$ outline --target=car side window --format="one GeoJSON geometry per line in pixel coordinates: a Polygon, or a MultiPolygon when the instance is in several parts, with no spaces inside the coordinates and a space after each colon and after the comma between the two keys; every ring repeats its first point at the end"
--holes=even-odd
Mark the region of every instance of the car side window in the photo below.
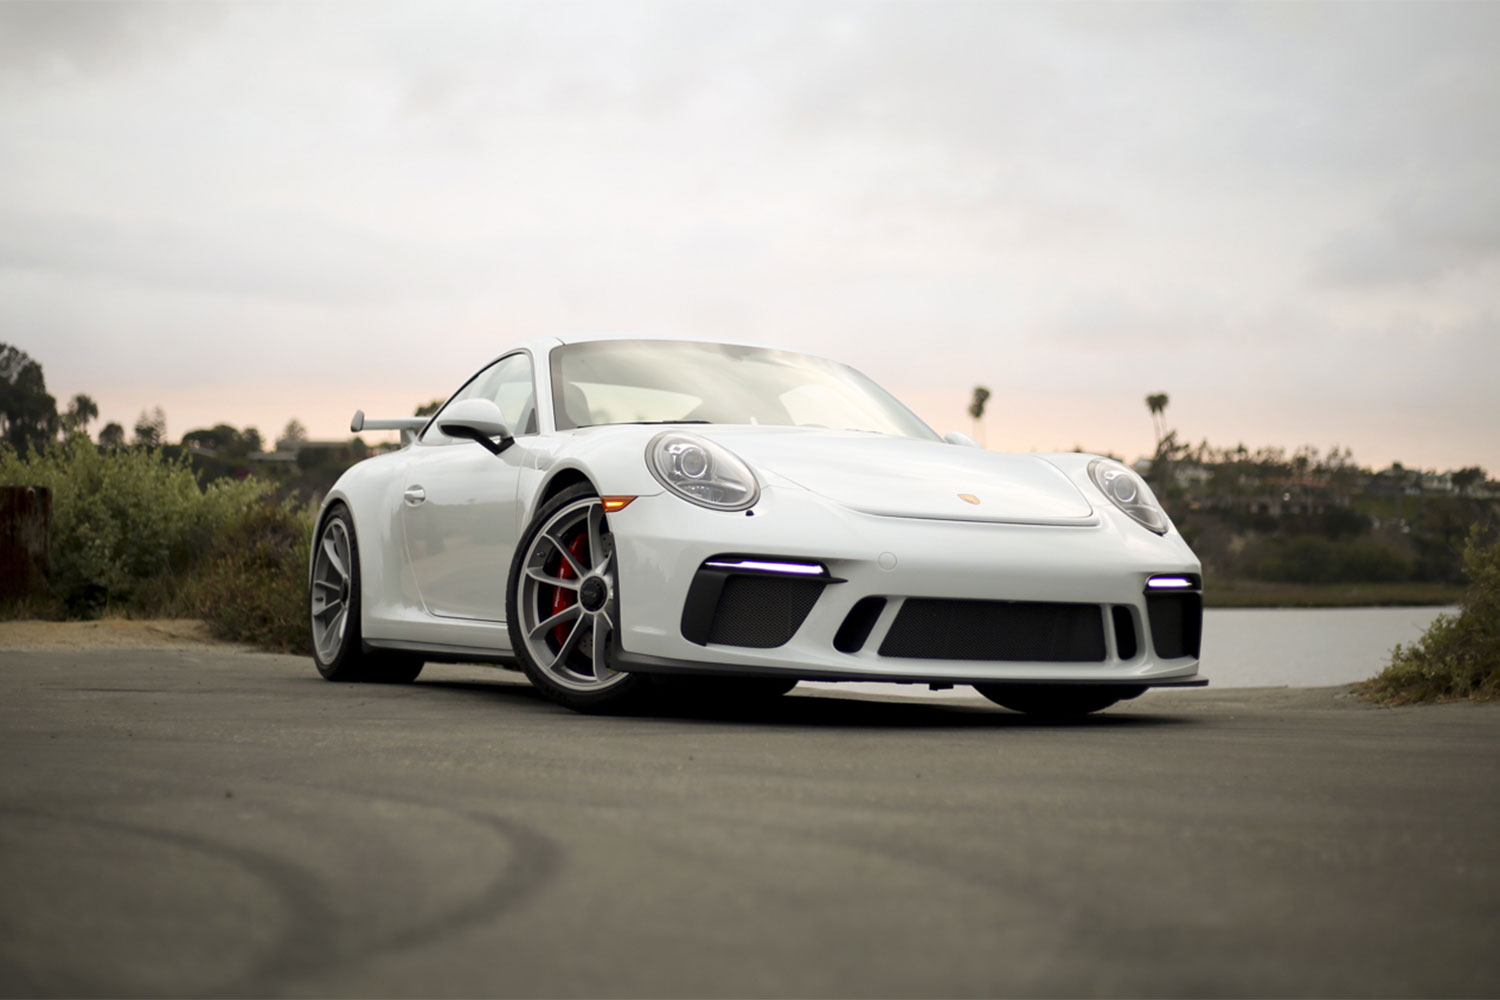
{"type": "MultiPolygon", "coordinates": [[[[537,433],[538,429],[531,361],[528,355],[521,353],[503,358],[478,374],[444,405],[444,410],[460,401],[477,398],[489,399],[496,404],[512,434],[519,436],[537,433]]],[[[449,443],[457,440],[441,433],[434,422],[423,435],[423,441],[430,443],[449,443]]]]}

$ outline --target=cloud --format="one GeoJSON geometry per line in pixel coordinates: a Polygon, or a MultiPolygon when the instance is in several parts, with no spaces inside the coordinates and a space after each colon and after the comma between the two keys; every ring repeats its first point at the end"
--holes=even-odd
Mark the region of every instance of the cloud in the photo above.
{"type": "Polygon", "coordinates": [[[1315,277],[1335,285],[1413,285],[1426,284],[1500,260],[1500,192],[1495,191],[1491,177],[1483,183],[1471,186],[1451,180],[1442,187],[1430,187],[1417,194],[1392,199],[1377,218],[1366,225],[1340,232],[1321,248],[1315,260],[1315,277]]]}
{"type": "Polygon", "coordinates": [[[400,240],[339,224],[333,220],[302,215],[235,217],[205,220],[193,225],[146,219],[121,220],[62,213],[0,212],[0,268],[69,274],[88,280],[105,279],[188,292],[287,300],[295,302],[368,306],[413,297],[443,295],[480,279],[486,264],[478,248],[442,244],[434,239],[400,240]]]}
{"type": "Polygon", "coordinates": [[[112,74],[153,60],[166,58],[202,30],[220,21],[220,5],[205,3],[147,3],[80,0],[76,2],[0,2],[0,88],[33,86],[39,83],[54,85],[93,76],[112,74]]]}
{"type": "MultiPolygon", "coordinates": [[[[213,379],[227,402],[237,378],[259,378],[241,412],[288,370],[255,358],[285,358],[364,391],[384,379],[397,400],[429,398],[508,342],[535,333],[598,329],[692,332],[800,347],[848,360],[885,381],[961,405],[976,381],[1052,414],[1119,412],[1150,447],[1142,397],[1160,389],[1215,438],[1262,439],[1255,422],[1297,406],[1298,436],[1375,421],[1397,401],[1421,400],[1425,420],[1460,411],[1474,451],[1494,396],[1473,373],[1496,314],[1500,85],[1500,4],[1025,4],[833,2],[22,4],[0,2],[0,306],[15,329],[51,339],[83,392],[168,356],[174,387],[213,379]],[[132,352],[113,356],[104,342],[125,337],[132,352]],[[1339,412],[1319,417],[1315,401],[1334,398],[1339,412]]],[[[1110,447],[1115,422],[1080,417],[1056,444],[1110,447]]]]}

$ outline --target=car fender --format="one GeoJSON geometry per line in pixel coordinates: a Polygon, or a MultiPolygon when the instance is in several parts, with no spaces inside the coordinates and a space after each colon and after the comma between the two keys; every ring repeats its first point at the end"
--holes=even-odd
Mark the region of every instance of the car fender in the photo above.
{"type": "Polygon", "coordinates": [[[419,599],[415,592],[404,593],[411,583],[405,574],[389,570],[401,565],[402,542],[398,517],[400,508],[399,495],[402,488],[402,473],[408,463],[409,451],[405,449],[376,456],[357,463],[340,476],[321,504],[314,530],[315,541],[334,504],[343,504],[353,518],[361,577],[361,623],[366,632],[371,621],[390,617],[404,604],[419,599]]]}
{"type": "Polygon", "coordinates": [[[1080,452],[1042,453],[1037,456],[1053,465],[1069,476],[1111,526],[1123,545],[1140,559],[1160,558],[1165,555],[1198,564],[1198,559],[1169,516],[1167,533],[1159,535],[1141,525],[1110,501],[1088,475],[1089,464],[1096,460],[1115,461],[1104,456],[1080,452]]]}

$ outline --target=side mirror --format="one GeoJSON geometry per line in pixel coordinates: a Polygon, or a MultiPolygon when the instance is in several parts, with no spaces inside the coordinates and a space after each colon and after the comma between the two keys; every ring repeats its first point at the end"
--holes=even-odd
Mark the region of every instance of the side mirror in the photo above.
{"type": "Polygon", "coordinates": [[[437,421],[437,428],[449,437],[473,439],[496,455],[504,451],[514,440],[498,407],[491,400],[475,398],[457,402],[446,408],[437,421]]]}
{"type": "Polygon", "coordinates": [[[977,448],[982,447],[973,438],[966,434],[955,430],[947,432],[944,436],[944,439],[947,443],[959,446],[977,448]]]}

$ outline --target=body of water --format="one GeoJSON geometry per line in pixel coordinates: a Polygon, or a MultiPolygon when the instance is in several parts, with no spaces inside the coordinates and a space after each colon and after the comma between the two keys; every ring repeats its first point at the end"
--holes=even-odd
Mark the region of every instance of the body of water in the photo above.
{"type": "Polygon", "coordinates": [[[1453,612],[1453,608],[1411,607],[1399,608],[1305,609],[1235,609],[1209,610],[1205,615],[1201,670],[1215,687],[1312,686],[1339,685],[1367,679],[1385,669],[1394,645],[1414,643],[1440,613],[1453,612]]]}
{"type": "MultiPolygon", "coordinates": [[[[1205,615],[1200,672],[1216,689],[1279,686],[1310,687],[1341,685],[1370,678],[1387,666],[1393,646],[1415,642],[1440,613],[1453,612],[1453,608],[1407,607],[1399,608],[1307,609],[1210,609],[1205,615]]],[[[917,685],[808,683],[802,687],[838,692],[920,697],[981,697],[966,686],[932,693],[917,685]]]]}

